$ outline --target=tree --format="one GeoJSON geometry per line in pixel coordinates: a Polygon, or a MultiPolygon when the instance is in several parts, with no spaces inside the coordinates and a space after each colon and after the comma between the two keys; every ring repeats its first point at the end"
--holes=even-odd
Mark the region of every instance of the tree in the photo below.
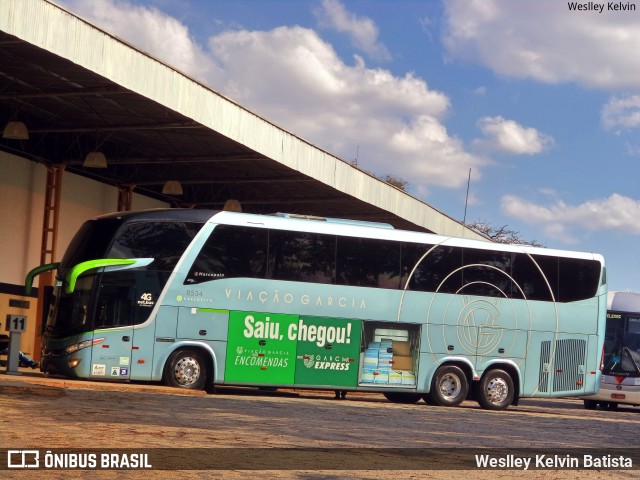
{"type": "Polygon", "coordinates": [[[408,185],[408,181],[396,176],[389,174],[387,174],[379,178],[385,182],[396,187],[401,190],[406,192],[408,185]]]}
{"type": "Polygon", "coordinates": [[[538,247],[544,247],[544,245],[539,243],[535,240],[525,240],[520,237],[520,233],[508,228],[508,225],[496,227],[484,220],[478,220],[465,226],[488,238],[497,243],[513,244],[520,245],[526,245],[538,247]]]}
{"type": "Polygon", "coordinates": [[[401,190],[406,192],[409,185],[409,181],[402,179],[402,178],[392,174],[378,175],[370,171],[359,166],[358,165],[356,160],[354,160],[349,163],[356,168],[372,176],[401,190]]]}

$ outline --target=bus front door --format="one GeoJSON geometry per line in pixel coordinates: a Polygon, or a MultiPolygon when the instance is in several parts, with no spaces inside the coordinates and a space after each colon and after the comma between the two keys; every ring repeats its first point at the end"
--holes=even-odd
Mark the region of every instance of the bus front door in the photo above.
{"type": "Polygon", "coordinates": [[[112,329],[96,330],[94,333],[94,340],[105,339],[98,343],[94,344],[91,359],[91,378],[101,379],[125,380],[130,378],[130,373],[132,349],[133,327],[128,326],[112,329]]]}
{"type": "Polygon", "coordinates": [[[150,380],[153,361],[154,336],[153,325],[150,318],[162,287],[161,276],[158,272],[134,269],[131,270],[109,271],[102,275],[96,302],[94,339],[104,338],[104,341],[94,344],[92,354],[91,377],[104,377],[116,380],[150,380]]]}
{"type": "Polygon", "coordinates": [[[130,376],[130,372],[134,331],[133,326],[137,322],[136,307],[137,293],[135,288],[128,282],[117,281],[120,275],[114,274],[110,275],[103,275],[103,281],[100,285],[95,307],[95,320],[94,341],[104,339],[93,344],[91,360],[91,378],[101,379],[127,380],[130,376]]]}

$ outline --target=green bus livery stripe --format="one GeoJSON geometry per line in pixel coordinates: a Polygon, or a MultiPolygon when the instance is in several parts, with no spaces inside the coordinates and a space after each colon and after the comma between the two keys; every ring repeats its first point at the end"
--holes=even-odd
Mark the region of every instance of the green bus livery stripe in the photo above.
{"type": "Polygon", "coordinates": [[[217,313],[228,314],[229,312],[229,310],[222,309],[206,308],[198,308],[198,311],[201,312],[217,313]]]}

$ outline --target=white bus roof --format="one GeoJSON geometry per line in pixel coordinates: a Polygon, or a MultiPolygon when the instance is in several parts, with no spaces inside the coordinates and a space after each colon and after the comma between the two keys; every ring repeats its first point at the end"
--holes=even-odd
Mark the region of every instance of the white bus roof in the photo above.
{"type": "Polygon", "coordinates": [[[608,292],[607,305],[607,309],[612,311],[627,312],[640,312],[640,293],[636,292],[629,292],[611,291],[608,292]]]}
{"type": "Polygon", "coordinates": [[[470,247],[487,250],[496,250],[510,252],[593,260],[597,260],[604,264],[604,260],[601,255],[592,253],[560,250],[520,245],[496,243],[489,240],[485,241],[450,237],[434,234],[394,229],[387,224],[378,224],[371,222],[352,221],[341,219],[326,219],[322,217],[311,217],[289,214],[261,215],[221,211],[211,217],[210,222],[244,226],[249,226],[308,232],[340,235],[376,239],[383,239],[418,243],[441,244],[449,246],[470,247]]]}

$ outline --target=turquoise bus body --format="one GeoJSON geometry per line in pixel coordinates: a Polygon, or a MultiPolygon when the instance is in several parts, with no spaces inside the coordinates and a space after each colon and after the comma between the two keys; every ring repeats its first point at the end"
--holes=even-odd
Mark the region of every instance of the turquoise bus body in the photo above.
{"type": "MultiPolygon", "coordinates": [[[[217,212],[198,228],[158,293],[144,290],[152,272],[141,281],[128,278],[141,268],[153,268],[152,254],[125,264],[101,266],[78,275],[73,293],[64,293],[71,265],[59,267],[55,299],[70,295],[86,296],[84,316],[86,325],[109,324],[108,328],[76,328],[72,335],[65,335],[54,300],[43,350],[43,370],[69,376],[89,379],[160,381],[182,388],[206,388],[213,385],[240,385],[256,387],[334,389],[383,393],[392,401],[414,402],[421,398],[439,405],[455,405],[472,396],[485,408],[502,409],[524,397],[550,397],[587,395],[598,392],[606,311],[606,279],[603,259],[599,255],[483,242],[392,229],[384,225],[217,212]],[[316,238],[356,239],[364,245],[408,251],[415,246],[427,245],[418,262],[395,270],[399,277],[379,274],[376,287],[337,283],[342,280],[294,281],[270,278],[230,277],[207,265],[201,257],[207,240],[221,227],[266,230],[273,236],[291,232],[316,238]],[[492,261],[456,264],[429,292],[411,288],[418,267],[443,258],[444,251],[476,258],[508,258],[509,271],[492,261]],[[111,304],[125,298],[127,306],[113,312],[137,312],[137,321],[125,318],[113,322],[92,320],[91,308],[95,308],[94,318],[108,317],[111,306],[87,307],[101,291],[112,291],[111,304]],[[556,297],[571,277],[592,276],[582,282],[590,292],[577,300],[560,301],[556,297]],[[536,275],[549,288],[549,300],[531,298],[527,275],[536,275]],[[542,266],[549,259],[568,259],[565,276],[549,279],[542,266]],[[530,259],[533,271],[515,274],[516,264],[530,259]],[[454,278],[460,287],[445,288],[454,278]],[[397,287],[383,288],[389,280],[397,287]]],[[[355,247],[346,262],[360,254],[355,247]]],[[[294,257],[292,265],[303,265],[294,257]]]]}

